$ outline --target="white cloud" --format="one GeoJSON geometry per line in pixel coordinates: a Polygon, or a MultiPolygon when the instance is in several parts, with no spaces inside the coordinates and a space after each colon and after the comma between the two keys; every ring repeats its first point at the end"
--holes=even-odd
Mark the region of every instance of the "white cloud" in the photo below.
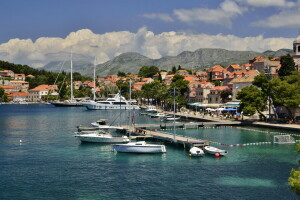
{"type": "Polygon", "coordinates": [[[290,1],[282,0],[241,0],[243,1],[247,4],[254,7],[291,7],[295,5],[295,3],[290,1]]]}
{"type": "Polygon", "coordinates": [[[147,14],[141,15],[144,17],[150,19],[159,19],[166,22],[172,22],[174,21],[172,17],[170,15],[166,14],[153,13],[151,14],[147,14]]]}
{"type": "Polygon", "coordinates": [[[27,64],[33,67],[40,67],[47,64],[51,61],[68,60],[70,56],[70,48],[74,52],[75,58],[92,62],[95,55],[99,64],[107,61],[122,53],[131,52],[137,52],[149,57],[157,59],[163,56],[173,56],[177,55],[183,51],[193,51],[200,48],[222,48],[230,50],[251,50],[261,52],[267,50],[277,50],[283,48],[292,48],[293,38],[265,38],[261,36],[243,38],[232,35],[221,35],[193,34],[181,32],[164,32],[156,35],[152,31],[148,31],[146,27],[143,27],[134,33],[128,31],[110,32],[103,34],[97,34],[87,29],[80,30],[71,33],[65,38],[49,38],[45,37],[37,39],[35,42],[29,39],[24,40],[18,39],[13,39],[5,43],[0,44],[0,59],[15,63],[27,64]]]}
{"type": "Polygon", "coordinates": [[[174,14],[180,21],[190,23],[197,21],[201,21],[206,23],[213,24],[222,25],[227,27],[231,27],[232,25],[232,20],[243,13],[246,9],[245,8],[241,8],[237,3],[231,0],[225,0],[225,1],[221,3],[219,8],[216,9],[198,8],[187,10],[189,9],[180,9],[174,10],[174,14]]]}
{"type": "Polygon", "coordinates": [[[297,1],[299,2],[295,2],[293,7],[283,8],[280,12],[270,16],[264,19],[251,23],[252,26],[262,27],[277,28],[285,27],[296,28],[300,26],[300,0],[297,1]]]}

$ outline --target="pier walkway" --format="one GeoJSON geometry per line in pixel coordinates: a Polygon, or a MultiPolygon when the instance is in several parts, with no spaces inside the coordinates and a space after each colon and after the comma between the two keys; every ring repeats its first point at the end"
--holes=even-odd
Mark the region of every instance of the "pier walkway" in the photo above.
{"type": "Polygon", "coordinates": [[[209,141],[205,140],[197,139],[183,136],[179,135],[175,135],[168,133],[155,130],[149,130],[137,127],[129,126],[124,126],[124,129],[136,135],[141,136],[149,137],[149,136],[155,139],[166,142],[175,143],[183,145],[185,147],[194,147],[192,146],[203,147],[209,145],[209,141]]]}

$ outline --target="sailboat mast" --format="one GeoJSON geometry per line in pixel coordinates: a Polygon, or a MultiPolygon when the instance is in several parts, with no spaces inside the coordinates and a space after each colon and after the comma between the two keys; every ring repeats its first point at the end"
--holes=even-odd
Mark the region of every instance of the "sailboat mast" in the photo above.
{"type": "Polygon", "coordinates": [[[130,89],[129,87],[130,90],[129,89],[130,92],[130,103],[131,101],[131,78],[129,81],[130,85],[130,89]]]}
{"type": "Polygon", "coordinates": [[[176,140],[175,138],[176,132],[176,131],[175,127],[176,129],[175,124],[175,109],[176,109],[175,105],[176,107],[175,102],[176,104],[175,99],[175,95],[176,91],[174,86],[174,92],[173,90],[174,96],[174,103],[173,101],[174,105],[174,109],[173,112],[174,116],[172,117],[174,117],[173,122],[173,140],[175,141],[176,140]]]}
{"type": "Polygon", "coordinates": [[[95,76],[96,72],[96,69],[95,71],[96,67],[96,58],[95,56],[94,63],[94,82],[93,95],[93,99],[95,102],[96,98],[96,74],[95,76]]]}
{"type": "Polygon", "coordinates": [[[72,55],[72,49],[71,51],[71,101],[72,101],[74,97],[73,94],[73,68],[72,55]]]}

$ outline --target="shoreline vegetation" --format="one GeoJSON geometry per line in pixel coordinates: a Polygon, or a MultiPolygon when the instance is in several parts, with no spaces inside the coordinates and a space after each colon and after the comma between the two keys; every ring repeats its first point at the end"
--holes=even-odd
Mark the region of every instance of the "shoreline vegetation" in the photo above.
{"type": "MultiPolygon", "coordinates": [[[[74,72],[73,76],[75,92],[74,94],[75,98],[92,97],[94,89],[98,98],[106,98],[111,94],[120,91],[125,98],[129,98],[129,91],[132,90],[131,97],[137,100],[140,105],[155,105],[169,111],[174,107],[173,96],[175,95],[175,103],[178,110],[185,109],[191,112],[197,112],[197,106],[191,106],[192,102],[219,104],[224,107],[225,103],[233,100],[233,96],[240,102],[235,113],[230,113],[231,118],[234,114],[244,117],[257,115],[261,121],[284,122],[296,124],[299,120],[300,90],[300,74],[297,70],[293,59],[289,54],[275,59],[280,66],[279,70],[262,73],[257,70],[254,74],[247,75],[250,69],[245,69],[237,64],[233,64],[227,67],[217,66],[200,71],[184,69],[180,66],[171,68],[171,71],[160,70],[155,66],[142,66],[137,74],[124,73],[119,71],[117,75],[109,75],[104,78],[97,78],[95,83],[88,77],[81,76],[79,72],[74,72]],[[234,92],[236,86],[230,82],[226,84],[226,77],[233,73],[234,77],[227,79],[230,80],[241,79],[251,77],[246,85],[234,92]],[[201,94],[207,92],[206,96],[201,94]],[[173,94],[174,87],[176,93],[173,94]],[[219,77],[217,81],[215,77],[219,77]],[[131,84],[133,88],[129,88],[131,84]]],[[[16,65],[8,62],[0,61],[0,70],[9,71],[13,73],[24,73],[25,78],[19,92],[27,93],[23,91],[23,87],[27,86],[28,94],[40,92],[41,88],[47,91],[42,91],[39,99],[33,101],[46,102],[50,102],[56,100],[67,100],[70,96],[70,74],[63,72],[57,73],[34,69],[26,65],[16,65]]],[[[12,101],[13,96],[8,95],[13,92],[2,88],[5,83],[9,83],[16,77],[4,76],[0,72],[1,77],[0,88],[0,102],[7,102],[12,101]]],[[[217,114],[212,112],[207,112],[202,107],[202,112],[212,115],[217,114]]],[[[274,59],[261,57],[251,59],[256,60],[262,59],[274,60],[274,59]]],[[[16,101],[16,103],[26,103],[26,99],[24,102],[20,102],[16,101]]]]}

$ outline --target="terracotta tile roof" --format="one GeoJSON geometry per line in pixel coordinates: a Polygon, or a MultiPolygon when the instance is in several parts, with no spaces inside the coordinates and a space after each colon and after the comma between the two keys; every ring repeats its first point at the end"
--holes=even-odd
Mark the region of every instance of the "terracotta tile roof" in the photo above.
{"type": "Polygon", "coordinates": [[[25,77],[25,74],[14,74],[14,77],[25,77]]]}
{"type": "Polygon", "coordinates": [[[24,97],[28,97],[29,95],[29,93],[27,92],[11,92],[9,96],[10,97],[22,97],[20,96],[24,97]]]}
{"type": "Polygon", "coordinates": [[[224,72],[227,70],[225,69],[219,65],[215,65],[217,66],[214,66],[207,71],[210,72],[224,72]]]}
{"type": "Polygon", "coordinates": [[[242,67],[238,64],[232,64],[227,67],[227,68],[231,66],[232,68],[237,69],[242,69],[242,67]]]}
{"type": "Polygon", "coordinates": [[[213,88],[210,90],[218,91],[222,91],[229,90],[231,89],[227,86],[217,86],[213,88]]]}
{"type": "Polygon", "coordinates": [[[58,89],[57,85],[40,85],[28,91],[44,91],[53,90],[57,90],[58,89]]]}
{"type": "Polygon", "coordinates": [[[237,83],[246,83],[253,82],[255,77],[259,74],[257,73],[251,73],[253,74],[248,74],[243,77],[234,78],[234,79],[230,81],[230,84],[237,83]]]}

